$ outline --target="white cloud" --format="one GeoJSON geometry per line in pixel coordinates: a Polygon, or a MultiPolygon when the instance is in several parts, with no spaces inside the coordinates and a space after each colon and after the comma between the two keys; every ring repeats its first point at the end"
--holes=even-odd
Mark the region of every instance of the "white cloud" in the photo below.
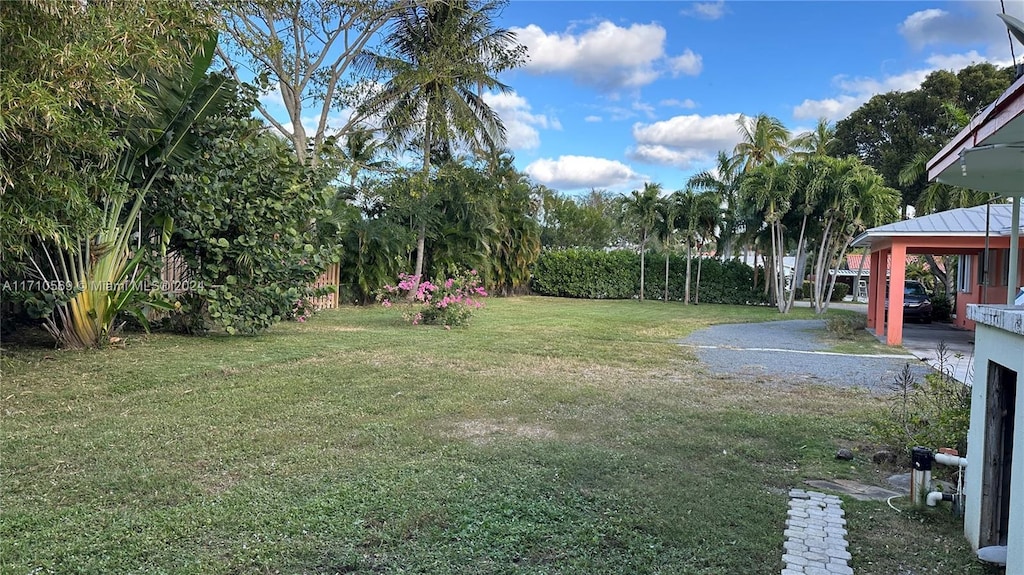
{"type": "Polygon", "coordinates": [[[595,123],[602,122],[603,118],[601,116],[593,115],[589,115],[584,118],[584,121],[590,123],[595,123]]]}
{"type": "Polygon", "coordinates": [[[683,100],[676,99],[667,99],[659,101],[659,105],[667,107],[677,107],[687,109],[692,109],[697,107],[697,103],[693,100],[688,98],[683,100]]]}
{"type": "Polygon", "coordinates": [[[998,66],[1009,66],[1012,62],[1008,58],[1004,61],[993,60],[980,55],[975,49],[962,54],[950,54],[942,55],[936,54],[929,57],[926,62],[937,69],[952,70],[959,70],[970,65],[983,62],[991,62],[998,66]]]}
{"type": "Polygon", "coordinates": [[[496,93],[488,92],[483,94],[483,99],[501,118],[506,129],[507,147],[513,150],[529,150],[536,149],[540,144],[540,135],[538,129],[545,129],[562,130],[561,124],[558,120],[543,114],[535,114],[531,112],[531,107],[526,99],[514,92],[506,93],[496,93]]]}
{"type": "Polygon", "coordinates": [[[675,57],[669,59],[669,64],[671,71],[673,77],[677,77],[681,74],[694,76],[699,75],[702,69],[702,56],[696,54],[688,48],[682,55],[675,57]]]}
{"type": "Polygon", "coordinates": [[[691,168],[694,164],[710,160],[721,150],[731,151],[739,139],[736,121],[741,114],[732,114],[703,116],[694,114],[677,116],[670,119],[649,124],[635,123],[632,132],[637,145],[629,152],[630,157],[649,163],[674,166],[684,169],[691,168]]]}
{"type": "Polygon", "coordinates": [[[286,108],[278,84],[274,83],[265,93],[259,95],[259,103],[272,112],[279,111],[283,112],[286,108]]]}
{"type": "Polygon", "coordinates": [[[950,14],[944,10],[932,8],[916,12],[908,16],[899,26],[899,31],[911,44],[919,47],[928,43],[935,32],[943,26],[950,14]]]}
{"type": "Polygon", "coordinates": [[[843,95],[836,98],[829,98],[818,100],[805,99],[802,103],[794,108],[793,116],[798,119],[815,119],[823,117],[832,120],[838,120],[847,116],[867,101],[855,96],[843,95]]]}
{"type": "Polygon", "coordinates": [[[1007,66],[1011,63],[1009,59],[1003,60],[987,58],[973,50],[963,54],[934,54],[926,59],[928,67],[881,78],[837,76],[833,79],[833,84],[842,93],[837,96],[818,100],[806,99],[800,104],[794,107],[793,116],[799,120],[815,119],[824,117],[834,121],[843,119],[875,95],[895,91],[908,91],[917,89],[930,73],[940,69],[956,71],[975,63],[990,62],[998,66],[1007,66]]]}
{"type": "Polygon", "coordinates": [[[710,157],[705,151],[696,149],[675,149],[660,145],[638,145],[627,152],[628,157],[637,161],[652,164],[678,167],[684,169],[689,169],[700,163],[708,161],[710,157]]]}
{"type": "Polygon", "coordinates": [[[637,100],[631,104],[632,109],[638,112],[642,113],[649,118],[654,118],[656,115],[654,106],[644,102],[637,100]]]}
{"type": "Polygon", "coordinates": [[[646,179],[628,166],[620,162],[603,158],[567,155],[561,156],[556,160],[547,158],[539,159],[526,166],[524,170],[533,180],[550,187],[561,190],[572,190],[596,188],[620,188],[630,187],[646,179]]]}
{"type": "Polygon", "coordinates": [[[666,58],[665,47],[666,30],[658,24],[632,24],[626,29],[606,20],[576,35],[572,31],[548,33],[534,23],[522,28],[512,28],[519,42],[527,47],[529,58],[523,69],[532,74],[566,73],[577,83],[607,91],[613,91],[625,88],[638,88],[654,82],[666,67],[675,73],[699,74],[701,57],[688,49],[682,56],[671,59],[666,58]]]}
{"type": "MultiPolygon", "coordinates": [[[[1007,52],[1007,36],[1003,23],[993,15],[1002,11],[1001,3],[993,0],[983,1],[974,0],[951,3],[946,3],[943,9],[934,8],[917,11],[909,15],[898,27],[900,33],[912,47],[919,49],[930,45],[953,44],[967,45],[979,43],[988,44],[988,54],[997,54],[1007,52]]],[[[1019,18],[1024,17],[1024,2],[1011,1],[1002,3],[1008,14],[1019,18]]]]}
{"type": "Polygon", "coordinates": [[[724,16],[725,12],[725,4],[724,0],[720,0],[713,2],[694,2],[690,9],[682,11],[683,15],[691,16],[709,20],[716,20],[724,16]]]}

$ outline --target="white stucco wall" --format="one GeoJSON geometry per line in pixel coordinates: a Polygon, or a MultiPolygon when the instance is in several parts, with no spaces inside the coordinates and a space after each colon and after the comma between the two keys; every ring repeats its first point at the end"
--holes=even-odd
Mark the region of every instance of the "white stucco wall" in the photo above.
{"type": "Polygon", "coordinates": [[[1006,575],[1024,575],[1024,546],[1018,542],[1024,542],[1024,307],[992,306],[971,305],[967,313],[977,324],[975,347],[975,374],[972,392],[972,408],[968,441],[968,464],[965,480],[966,499],[965,504],[965,534],[975,551],[979,546],[981,522],[982,455],[984,451],[985,411],[989,361],[994,362],[1017,372],[1017,380],[1010,494],[1009,540],[1006,575]]]}

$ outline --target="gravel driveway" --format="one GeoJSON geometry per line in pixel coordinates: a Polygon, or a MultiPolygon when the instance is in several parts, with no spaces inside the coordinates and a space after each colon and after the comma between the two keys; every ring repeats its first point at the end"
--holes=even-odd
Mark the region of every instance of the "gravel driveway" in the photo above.
{"type": "Polygon", "coordinates": [[[887,393],[895,377],[908,362],[918,381],[933,370],[911,355],[844,355],[825,351],[829,347],[818,339],[825,328],[824,320],[787,320],[745,324],[722,324],[695,332],[679,343],[683,346],[694,348],[699,358],[714,373],[761,379],[768,378],[791,384],[810,383],[836,386],[865,388],[875,393],[887,393]]]}

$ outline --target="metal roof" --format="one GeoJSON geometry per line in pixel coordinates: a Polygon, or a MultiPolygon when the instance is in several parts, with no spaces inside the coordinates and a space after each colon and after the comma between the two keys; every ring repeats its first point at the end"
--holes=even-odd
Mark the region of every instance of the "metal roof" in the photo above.
{"type": "MultiPolygon", "coordinates": [[[[869,246],[873,238],[938,236],[955,237],[983,237],[986,232],[986,205],[967,208],[961,208],[909,219],[869,229],[857,237],[852,243],[851,247],[862,247],[869,246]]],[[[990,236],[1010,236],[1012,204],[990,204],[991,209],[988,227],[990,236]]]]}

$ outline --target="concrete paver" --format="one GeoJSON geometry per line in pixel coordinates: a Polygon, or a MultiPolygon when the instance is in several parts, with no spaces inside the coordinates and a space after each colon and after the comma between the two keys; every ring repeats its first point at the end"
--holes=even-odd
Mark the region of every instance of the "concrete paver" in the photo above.
{"type": "Polygon", "coordinates": [[[801,489],[793,489],[789,492],[790,500],[786,523],[783,561],[785,565],[780,575],[854,575],[848,563],[851,558],[846,539],[846,522],[839,497],[801,489]]]}

